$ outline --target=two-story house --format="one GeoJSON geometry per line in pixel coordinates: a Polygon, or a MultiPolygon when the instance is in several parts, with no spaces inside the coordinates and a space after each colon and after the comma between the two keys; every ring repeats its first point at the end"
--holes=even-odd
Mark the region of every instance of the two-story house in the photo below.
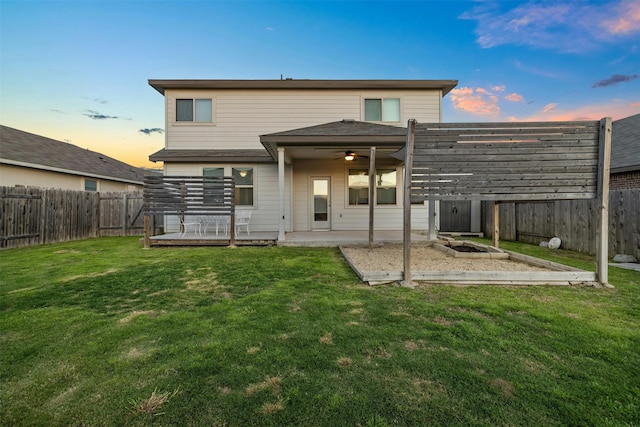
{"type": "MultiPolygon", "coordinates": [[[[151,155],[150,160],[163,162],[165,176],[234,176],[236,184],[235,197],[236,209],[252,209],[252,231],[277,231],[282,241],[285,232],[323,230],[364,230],[368,228],[369,202],[375,205],[375,230],[402,230],[403,163],[392,155],[405,145],[407,120],[412,119],[422,122],[440,122],[442,118],[442,98],[457,85],[457,80],[286,80],[149,80],[149,84],[165,97],[165,148],[151,155]],[[369,200],[369,172],[371,147],[375,147],[375,188],[373,200],[369,200]]],[[[428,206],[422,202],[412,208],[412,228],[426,230],[428,226],[428,206]]],[[[178,230],[179,223],[167,223],[167,231],[178,230]]]]}

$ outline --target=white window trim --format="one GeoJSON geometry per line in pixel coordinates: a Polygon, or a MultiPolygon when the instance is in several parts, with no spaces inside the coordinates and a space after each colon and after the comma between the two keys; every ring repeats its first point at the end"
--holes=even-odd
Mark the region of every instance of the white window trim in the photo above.
{"type": "MultiPolygon", "coordinates": [[[[394,124],[392,125],[403,123],[404,111],[404,97],[399,95],[397,96],[386,94],[373,94],[369,95],[361,96],[361,120],[368,123],[387,124],[394,124]],[[384,103],[384,99],[399,99],[400,105],[399,118],[401,119],[398,121],[366,121],[365,101],[369,99],[378,99],[382,100],[382,108],[384,109],[384,103]]],[[[384,117],[384,111],[382,109],[382,117],[384,117]]]]}
{"type": "Polygon", "coordinates": [[[82,181],[81,188],[82,191],[93,192],[99,192],[100,190],[100,180],[93,178],[91,178],[83,177],[82,181]],[[88,180],[97,182],[96,183],[96,191],[86,190],[86,181],[88,180]]]}
{"type": "MultiPolygon", "coordinates": [[[[375,205],[376,209],[387,209],[396,208],[402,205],[401,196],[398,188],[402,188],[402,168],[399,166],[388,166],[380,165],[376,169],[376,175],[378,170],[383,169],[394,169],[396,172],[396,204],[377,204],[377,191],[378,187],[376,184],[374,191],[375,205]]],[[[350,170],[363,169],[369,170],[366,166],[361,167],[355,166],[347,166],[345,169],[345,176],[344,180],[346,189],[345,190],[345,209],[364,209],[369,207],[369,203],[358,205],[353,205],[349,203],[349,174],[350,170]]],[[[367,181],[369,178],[368,173],[367,175],[367,181]]],[[[368,188],[368,180],[367,182],[367,190],[368,188]]]]}
{"type": "MultiPolygon", "coordinates": [[[[219,168],[223,169],[223,176],[228,177],[233,176],[233,168],[252,168],[254,177],[253,184],[253,205],[236,205],[236,209],[249,209],[249,210],[258,208],[258,190],[257,192],[258,184],[258,178],[257,180],[258,169],[257,165],[247,164],[235,164],[231,165],[227,164],[219,165],[214,164],[212,165],[205,165],[201,167],[201,173],[204,177],[204,169],[212,169],[219,168]]],[[[238,188],[248,188],[248,186],[241,186],[238,188]]]]}
{"type": "Polygon", "coordinates": [[[167,98],[167,102],[173,104],[168,104],[167,111],[172,111],[172,126],[206,126],[213,127],[217,125],[216,102],[216,97],[212,96],[184,95],[175,95],[171,99],[167,98]],[[194,101],[195,106],[195,99],[211,99],[212,118],[210,122],[184,121],[177,121],[177,100],[190,99],[194,101]]]}

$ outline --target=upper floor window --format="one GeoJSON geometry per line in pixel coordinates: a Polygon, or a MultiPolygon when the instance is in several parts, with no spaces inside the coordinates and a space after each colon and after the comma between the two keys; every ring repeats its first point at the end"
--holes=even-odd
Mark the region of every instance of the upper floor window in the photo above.
{"type": "Polygon", "coordinates": [[[364,100],[365,116],[365,121],[392,122],[400,122],[400,98],[368,98],[364,100]]]}
{"type": "Polygon", "coordinates": [[[181,122],[205,122],[212,123],[212,99],[176,99],[176,121],[181,122]]]}

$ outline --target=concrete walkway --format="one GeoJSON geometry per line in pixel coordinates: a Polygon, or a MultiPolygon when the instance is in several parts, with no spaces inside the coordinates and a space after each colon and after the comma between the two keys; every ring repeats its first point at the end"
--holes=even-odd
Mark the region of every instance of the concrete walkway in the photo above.
{"type": "MultiPolygon", "coordinates": [[[[369,231],[312,231],[310,232],[287,232],[285,235],[285,240],[277,242],[279,246],[295,246],[318,247],[336,247],[342,245],[367,245],[369,241],[369,231]]],[[[374,232],[374,244],[393,243],[403,243],[403,234],[402,230],[382,230],[374,232]]],[[[429,241],[428,237],[426,232],[413,232],[411,235],[412,242],[420,242],[429,241]]]]}
{"type": "Polygon", "coordinates": [[[639,272],[640,272],[640,263],[609,263],[610,266],[613,266],[626,269],[633,270],[639,272]]]}

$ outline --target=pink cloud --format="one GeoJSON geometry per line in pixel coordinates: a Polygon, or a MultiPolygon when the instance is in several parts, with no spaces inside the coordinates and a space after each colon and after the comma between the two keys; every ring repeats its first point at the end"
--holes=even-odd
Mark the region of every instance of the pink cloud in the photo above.
{"type": "Polygon", "coordinates": [[[506,10],[501,6],[515,3],[485,2],[478,2],[473,9],[462,14],[459,18],[477,21],[476,42],[483,48],[491,48],[501,45],[529,46],[566,52],[584,52],[602,48],[603,42],[614,43],[634,36],[640,32],[640,2],[636,0],[616,0],[603,2],[559,1],[552,2],[525,2],[506,10]]]}
{"type": "Polygon", "coordinates": [[[450,99],[455,109],[474,114],[493,117],[498,117],[500,114],[500,108],[498,105],[498,97],[492,94],[483,88],[476,88],[463,87],[454,89],[450,93],[450,99]]]}
{"type": "Polygon", "coordinates": [[[557,104],[549,104],[539,112],[525,118],[517,118],[517,121],[569,121],[592,120],[598,120],[604,117],[610,117],[614,120],[616,120],[640,113],[640,101],[626,102],[615,100],[606,103],[582,106],[568,110],[556,110],[557,104]]]}
{"type": "Polygon", "coordinates": [[[512,102],[521,102],[524,100],[523,96],[514,92],[505,96],[505,99],[512,102]]]}
{"type": "Polygon", "coordinates": [[[627,35],[640,32],[640,2],[631,0],[621,2],[613,12],[613,17],[604,20],[601,24],[611,35],[627,35]]]}
{"type": "Polygon", "coordinates": [[[557,104],[555,103],[551,103],[549,104],[548,104],[543,108],[542,113],[548,113],[552,111],[556,108],[557,104]]]}

